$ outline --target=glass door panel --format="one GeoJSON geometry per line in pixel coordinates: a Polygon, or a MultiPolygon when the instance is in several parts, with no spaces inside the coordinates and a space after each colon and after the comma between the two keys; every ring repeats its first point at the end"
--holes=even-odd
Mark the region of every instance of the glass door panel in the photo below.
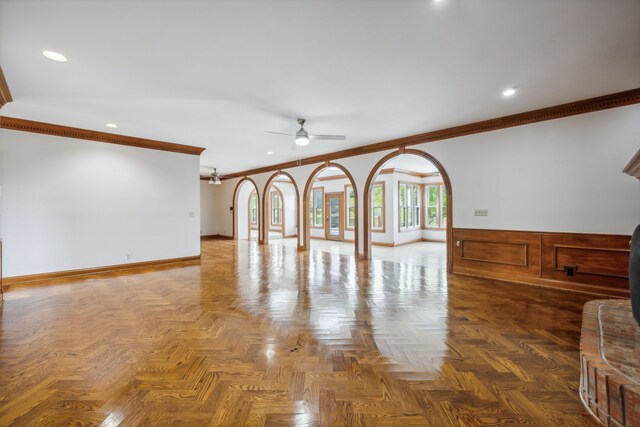
{"type": "Polygon", "coordinates": [[[335,194],[326,194],[326,220],[325,237],[330,240],[342,240],[343,236],[342,216],[343,208],[342,204],[343,202],[343,193],[337,193],[335,194]]]}

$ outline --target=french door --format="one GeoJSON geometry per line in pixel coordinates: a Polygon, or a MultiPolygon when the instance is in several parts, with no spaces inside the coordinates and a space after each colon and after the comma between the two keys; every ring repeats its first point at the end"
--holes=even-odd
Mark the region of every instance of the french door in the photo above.
{"type": "Polygon", "coordinates": [[[343,214],[344,192],[338,192],[336,193],[325,193],[325,238],[329,240],[343,241],[343,214]]]}

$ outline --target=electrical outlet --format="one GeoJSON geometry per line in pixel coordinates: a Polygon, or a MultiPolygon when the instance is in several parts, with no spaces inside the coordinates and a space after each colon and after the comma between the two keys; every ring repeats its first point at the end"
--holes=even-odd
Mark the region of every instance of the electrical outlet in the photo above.
{"type": "Polygon", "coordinates": [[[488,209],[475,209],[474,214],[474,216],[488,216],[488,209]]]}
{"type": "Polygon", "coordinates": [[[132,254],[130,252],[126,252],[125,255],[126,260],[131,260],[132,258],[132,254]]]}

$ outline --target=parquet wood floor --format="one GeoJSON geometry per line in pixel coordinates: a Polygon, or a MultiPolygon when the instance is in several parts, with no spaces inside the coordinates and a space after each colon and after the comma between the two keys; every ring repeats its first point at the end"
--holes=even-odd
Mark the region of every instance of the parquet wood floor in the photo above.
{"type": "Polygon", "coordinates": [[[271,426],[484,425],[595,426],[578,398],[578,348],[582,305],[589,296],[459,276],[448,276],[441,268],[381,261],[362,262],[351,257],[314,251],[302,254],[282,245],[260,246],[253,242],[204,241],[202,265],[185,265],[178,268],[150,269],[51,282],[46,286],[13,289],[7,292],[0,323],[0,425],[205,426],[271,426]]]}

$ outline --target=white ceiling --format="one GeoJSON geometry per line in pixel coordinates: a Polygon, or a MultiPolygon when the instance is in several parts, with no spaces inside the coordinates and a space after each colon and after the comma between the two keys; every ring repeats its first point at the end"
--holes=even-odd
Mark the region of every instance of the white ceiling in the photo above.
{"type": "Polygon", "coordinates": [[[441,0],[244,0],[240,1],[152,0],[5,0],[0,2],[0,61],[15,99],[0,114],[104,131],[106,122],[118,123],[117,133],[206,147],[201,164],[216,167],[224,174],[446,127],[640,87],[640,0],[441,0]],[[300,152],[291,150],[292,139],[262,132],[266,130],[296,132],[296,117],[308,118],[307,130],[312,133],[346,134],[347,142],[314,142],[300,152]],[[56,63],[40,55],[46,49],[60,52],[68,57],[68,63],[56,63]],[[515,84],[521,89],[513,99],[501,99],[500,90],[515,84]]]}

